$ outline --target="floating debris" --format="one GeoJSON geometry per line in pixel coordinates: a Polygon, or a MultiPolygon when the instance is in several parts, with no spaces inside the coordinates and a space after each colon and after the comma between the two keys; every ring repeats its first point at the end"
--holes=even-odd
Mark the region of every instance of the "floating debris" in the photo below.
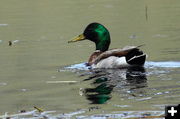
{"type": "Polygon", "coordinates": [[[25,113],[27,111],[23,109],[23,110],[18,111],[21,113],[25,113]]]}
{"type": "Polygon", "coordinates": [[[12,46],[12,41],[7,42],[9,43],[9,46],[12,46]]]}
{"type": "Polygon", "coordinates": [[[91,111],[96,110],[101,108],[97,106],[95,106],[87,108],[90,110],[88,111],[91,111]]]}
{"type": "Polygon", "coordinates": [[[15,41],[11,41],[7,42],[9,43],[9,46],[13,46],[12,45],[19,42],[19,40],[13,40],[15,41]]]}
{"type": "Polygon", "coordinates": [[[35,106],[34,107],[37,111],[41,113],[42,112],[44,112],[43,109],[39,108],[35,106]]]}
{"type": "Polygon", "coordinates": [[[146,21],[148,21],[148,6],[146,4],[145,9],[145,13],[146,21]]]}

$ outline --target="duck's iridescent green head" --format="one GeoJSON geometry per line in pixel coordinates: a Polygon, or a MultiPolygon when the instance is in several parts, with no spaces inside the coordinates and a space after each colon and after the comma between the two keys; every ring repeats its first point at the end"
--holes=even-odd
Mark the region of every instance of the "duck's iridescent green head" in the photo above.
{"type": "Polygon", "coordinates": [[[68,42],[74,42],[83,40],[87,39],[94,42],[96,45],[96,50],[104,51],[108,50],[110,43],[110,35],[108,30],[102,25],[98,23],[92,23],[90,24],[85,28],[84,33],[80,35],[76,38],[68,42]]]}

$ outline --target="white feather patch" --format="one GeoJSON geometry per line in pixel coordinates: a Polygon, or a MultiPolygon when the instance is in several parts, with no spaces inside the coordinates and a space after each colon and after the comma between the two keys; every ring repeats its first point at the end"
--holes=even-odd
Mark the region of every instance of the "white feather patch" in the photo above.
{"type": "Polygon", "coordinates": [[[121,68],[129,66],[129,64],[127,64],[125,57],[121,57],[111,56],[107,58],[100,61],[100,62],[95,65],[94,63],[92,66],[92,68],[121,68]]]}

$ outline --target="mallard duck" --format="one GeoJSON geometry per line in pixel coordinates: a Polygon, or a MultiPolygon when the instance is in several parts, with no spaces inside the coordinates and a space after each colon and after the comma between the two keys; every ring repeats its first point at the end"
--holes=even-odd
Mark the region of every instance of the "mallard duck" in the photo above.
{"type": "Polygon", "coordinates": [[[108,51],[111,40],[110,38],[110,34],[107,28],[101,24],[99,23],[90,23],[85,29],[83,33],[77,37],[69,41],[68,42],[68,43],[80,41],[87,39],[95,43],[96,47],[96,49],[92,54],[89,59],[87,64],[93,68],[122,68],[132,66],[143,66],[145,62],[146,58],[146,54],[145,54],[138,48],[141,46],[127,46],[121,49],[118,48],[109,50],[108,51]]]}

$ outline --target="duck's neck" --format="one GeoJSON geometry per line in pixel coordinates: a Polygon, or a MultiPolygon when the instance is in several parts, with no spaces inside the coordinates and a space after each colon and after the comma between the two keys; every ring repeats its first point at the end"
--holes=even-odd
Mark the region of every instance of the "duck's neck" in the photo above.
{"type": "Polygon", "coordinates": [[[96,43],[96,50],[99,50],[103,52],[107,50],[108,50],[110,43],[111,39],[110,41],[110,34],[108,30],[102,25],[99,25],[98,28],[95,29],[95,30],[97,33],[98,34],[97,39],[95,43],[96,43]]]}
{"type": "Polygon", "coordinates": [[[104,40],[107,42],[99,41],[101,42],[96,42],[96,50],[99,50],[103,52],[108,50],[109,49],[110,41],[111,40],[104,40]]]}
{"type": "Polygon", "coordinates": [[[99,50],[103,52],[107,50],[108,50],[110,43],[111,39],[110,41],[110,35],[107,29],[104,28],[102,31],[102,29],[98,31],[96,31],[98,34],[97,40],[95,40],[96,48],[96,50],[99,50]]]}

